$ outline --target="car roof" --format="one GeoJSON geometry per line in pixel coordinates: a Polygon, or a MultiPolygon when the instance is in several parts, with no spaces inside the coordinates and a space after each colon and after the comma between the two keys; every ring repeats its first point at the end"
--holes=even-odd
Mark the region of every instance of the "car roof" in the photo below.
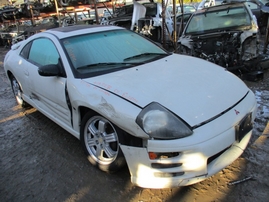
{"type": "Polygon", "coordinates": [[[77,35],[91,33],[106,31],[113,30],[117,30],[124,29],[124,28],[116,26],[108,25],[72,25],[74,26],[61,27],[50,29],[43,32],[48,33],[55,35],[60,39],[70,37],[77,35]]]}

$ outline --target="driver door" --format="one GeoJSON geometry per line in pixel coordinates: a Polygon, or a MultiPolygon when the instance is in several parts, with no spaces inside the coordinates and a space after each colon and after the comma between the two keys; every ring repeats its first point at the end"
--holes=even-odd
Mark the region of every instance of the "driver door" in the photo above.
{"type": "Polygon", "coordinates": [[[68,106],[67,102],[66,93],[66,77],[64,72],[62,76],[40,76],[37,69],[41,66],[51,64],[58,64],[60,60],[60,56],[58,51],[54,43],[50,39],[46,38],[38,38],[33,40],[30,45],[28,56],[28,60],[23,62],[28,64],[23,65],[28,76],[27,82],[30,90],[30,97],[33,101],[38,109],[39,110],[50,118],[65,125],[71,126],[71,113],[68,106]]]}

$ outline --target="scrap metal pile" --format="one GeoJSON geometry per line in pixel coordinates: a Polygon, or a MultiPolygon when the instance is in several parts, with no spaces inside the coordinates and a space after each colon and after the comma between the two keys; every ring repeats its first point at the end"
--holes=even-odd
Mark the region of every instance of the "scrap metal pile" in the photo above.
{"type": "MultiPolygon", "coordinates": [[[[174,41],[172,41],[174,31],[173,20],[173,12],[171,15],[167,9],[163,17],[163,4],[152,2],[153,1],[140,3],[135,1],[130,5],[126,5],[114,10],[114,14],[100,20],[97,24],[106,25],[114,25],[123,27],[130,29],[166,46],[164,42],[168,40],[168,44],[173,46],[175,52],[201,58],[217,64],[238,75],[242,78],[255,81],[263,78],[263,71],[269,68],[269,59],[266,53],[268,42],[269,25],[267,25],[269,13],[269,4],[260,6],[263,15],[259,16],[251,10],[248,4],[243,0],[240,2],[232,0],[236,2],[222,4],[217,6],[209,7],[198,10],[190,15],[179,38],[174,41]],[[266,36],[261,35],[261,30],[266,30],[266,36]],[[260,50],[263,44],[263,51],[260,50]]],[[[9,27],[4,26],[1,33],[2,45],[9,46],[39,31],[61,26],[65,19],[58,19],[59,16],[51,16],[39,22],[38,26],[29,19],[40,16],[40,13],[52,12],[56,12],[55,6],[56,1],[60,7],[83,5],[90,5],[90,0],[69,0],[53,1],[51,0],[46,3],[41,3],[36,1],[32,2],[23,3],[16,6],[6,6],[0,12],[0,23],[9,20],[15,19],[16,23],[9,27]],[[18,19],[28,18],[28,21],[24,20],[22,24],[18,19]]],[[[77,23],[71,23],[66,19],[67,25],[72,25],[77,23]]],[[[177,30],[180,22],[174,22],[177,26],[177,30]]],[[[255,0],[251,0],[251,3],[255,2],[255,0]]],[[[171,50],[171,46],[167,48],[171,50]]]]}
{"type": "Polygon", "coordinates": [[[59,27],[60,23],[71,24],[74,22],[73,16],[69,16],[67,17],[62,15],[60,19],[58,19],[57,11],[61,10],[62,14],[68,13],[70,8],[78,7],[83,4],[83,8],[79,10],[89,11],[92,4],[91,0],[82,1],[78,0],[56,0],[58,1],[50,0],[47,1],[43,0],[33,0],[25,1],[17,0],[13,5],[7,5],[3,6],[0,10],[0,19],[1,31],[0,29],[1,38],[0,43],[2,46],[9,47],[13,44],[26,38],[38,32],[53,28],[59,27]]]}

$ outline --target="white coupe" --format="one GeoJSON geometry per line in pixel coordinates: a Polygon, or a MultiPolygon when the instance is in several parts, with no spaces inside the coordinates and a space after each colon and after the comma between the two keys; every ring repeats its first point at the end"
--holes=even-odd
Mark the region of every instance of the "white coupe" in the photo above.
{"type": "Polygon", "coordinates": [[[207,61],[189,56],[170,53],[143,37],[126,29],[114,26],[101,26],[78,25],[48,30],[34,35],[25,40],[13,45],[4,60],[4,68],[18,103],[23,107],[29,104],[58,124],[80,140],[90,162],[100,169],[106,172],[116,172],[127,164],[131,175],[131,182],[141,187],[150,188],[164,188],[190,185],[203,180],[218,172],[233,162],[243,153],[251,137],[253,125],[257,109],[256,99],[252,91],[237,77],[225,69],[207,61]]]}

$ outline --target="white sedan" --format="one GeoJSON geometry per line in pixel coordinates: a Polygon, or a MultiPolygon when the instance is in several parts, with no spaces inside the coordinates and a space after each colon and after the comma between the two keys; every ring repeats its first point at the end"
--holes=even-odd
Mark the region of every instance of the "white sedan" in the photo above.
{"type": "Polygon", "coordinates": [[[188,56],[170,53],[138,34],[122,28],[113,26],[99,26],[80,25],[52,29],[36,34],[25,40],[13,45],[3,61],[6,74],[9,79],[17,101],[22,107],[31,105],[72,134],[81,141],[90,162],[100,169],[106,172],[116,172],[127,164],[131,175],[131,182],[141,187],[152,188],[162,188],[184,186],[199,182],[218,172],[236,160],[243,152],[247,146],[250,139],[257,108],[254,94],[239,78],[223,68],[201,59],[188,56]]]}

